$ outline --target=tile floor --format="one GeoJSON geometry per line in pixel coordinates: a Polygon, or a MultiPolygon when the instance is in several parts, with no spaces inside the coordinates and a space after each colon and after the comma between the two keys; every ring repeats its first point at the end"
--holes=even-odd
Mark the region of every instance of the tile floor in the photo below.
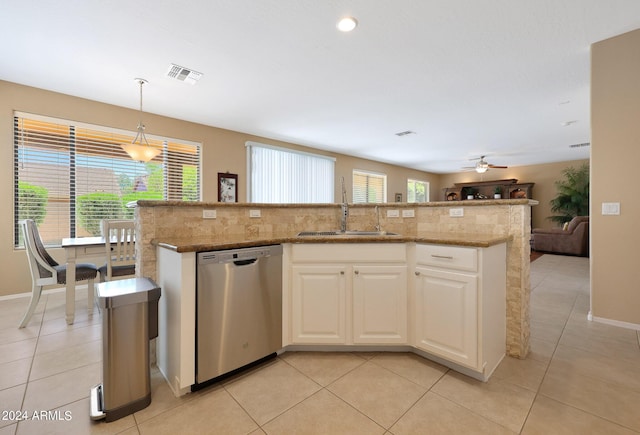
{"type": "Polygon", "coordinates": [[[25,330],[16,327],[29,300],[23,299],[0,300],[0,428],[0,435],[57,433],[72,434],[96,433],[151,434],[201,433],[222,434],[468,434],[556,434],[561,433],[594,434],[640,433],[640,353],[638,332],[586,321],[589,304],[588,259],[545,255],[531,264],[532,302],[531,356],[524,360],[506,358],[488,383],[481,383],[431,362],[407,353],[288,353],[247,373],[182,398],[175,398],[156,369],[152,371],[152,404],[144,410],[111,423],[89,421],[89,388],[101,380],[101,328],[99,314],[87,315],[80,291],[77,320],[71,327],[64,323],[64,293],[44,295],[35,316],[25,330]],[[16,410],[34,411],[54,410],[49,419],[18,422],[10,420],[16,410]]]}

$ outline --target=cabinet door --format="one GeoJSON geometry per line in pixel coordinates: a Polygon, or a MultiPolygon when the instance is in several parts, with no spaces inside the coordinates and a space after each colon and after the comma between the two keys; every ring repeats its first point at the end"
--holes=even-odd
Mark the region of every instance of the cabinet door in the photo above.
{"type": "Polygon", "coordinates": [[[292,311],[291,315],[292,323],[292,343],[312,343],[319,344],[323,343],[346,344],[346,338],[346,279],[344,266],[324,265],[320,266],[292,266],[292,290],[291,299],[292,311]]]}
{"type": "Polygon", "coordinates": [[[416,270],[416,347],[449,360],[474,369],[478,369],[478,287],[476,275],[444,271],[418,266],[416,270]]]}
{"type": "Polygon", "coordinates": [[[407,343],[407,266],[388,266],[354,265],[352,274],[353,292],[353,342],[373,344],[378,343],[407,343]]]}

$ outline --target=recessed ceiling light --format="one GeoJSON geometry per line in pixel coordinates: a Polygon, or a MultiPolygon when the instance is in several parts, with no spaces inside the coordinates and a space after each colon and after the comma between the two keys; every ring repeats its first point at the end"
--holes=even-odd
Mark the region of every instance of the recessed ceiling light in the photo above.
{"type": "Polygon", "coordinates": [[[344,17],[338,21],[337,26],[338,29],[343,32],[349,32],[353,30],[357,27],[358,23],[356,19],[352,17],[344,17]]]}

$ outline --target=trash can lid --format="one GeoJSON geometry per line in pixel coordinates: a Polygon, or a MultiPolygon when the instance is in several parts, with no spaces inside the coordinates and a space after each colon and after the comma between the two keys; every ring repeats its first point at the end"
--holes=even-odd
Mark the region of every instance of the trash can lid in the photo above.
{"type": "Polygon", "coordinates": [[[159,300],[161,292],[160,288],[154,281],[149,278],[134,278],[105,282],[97,284],[97,291],[101,308],[111,308],[126,305],[147,302],[153,302],[159,300]]]}

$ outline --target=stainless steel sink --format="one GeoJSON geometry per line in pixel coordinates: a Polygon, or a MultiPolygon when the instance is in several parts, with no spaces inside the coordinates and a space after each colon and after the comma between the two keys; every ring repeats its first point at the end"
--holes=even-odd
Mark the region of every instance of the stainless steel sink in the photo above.
{"type": "Polygon", "coordinates": [[[298,236],[313,236],[317,237],[324,236],[396,236],[400,234],[391,232],[383,231],[322,231],[305,231],[298,233],[298,236]]]}

